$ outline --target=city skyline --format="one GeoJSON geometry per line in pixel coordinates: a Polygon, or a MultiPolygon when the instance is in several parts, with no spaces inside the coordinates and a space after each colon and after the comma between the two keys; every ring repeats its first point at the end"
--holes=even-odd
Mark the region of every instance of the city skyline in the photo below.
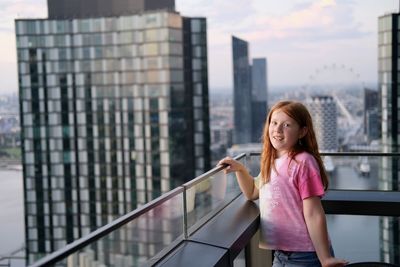
{"type": "MultiPolygon", "coordinates": [[[[231,40],[229,36],[234,35],[252,42],[252,49],[251,58],[260,57],[267,57],[269,61],[269,84],[272,91],[276,86],[291,85],[301,86],[310,83],[310,76],[319,68],[327,64],[342,64],[354,70],[358,75],[361,82],[377,83],[377,18],[385,13],[398,12],[398,1],[392,0],[375,1],[371,0],[364,1],[358,0],[342,2],[331,0],[307,1],[281,1],[277,2],[256,0],[248,1],[217,1],[209,3],[202,0],[194,0],[188,1],[176,0],[176,10],[182,14],[193,17],[200,16],[206,17],[209,30],[208,37],[209,78],[210,92],[219,88],[233,89],[232,68],[232,61],[230,53],[231,40]]],[[[0,38],[2,45],[0,64],[2,85],[0,89],[0,95],[7,93],[17,93],[18,89],[14,27],[14,18],[47,18],[46,0],[22,0],[18,1],[2,0],[2,5],[0,25],[0,38]]]]}
{"type": "MultiPolygon", "coordinates": [[[[96,19],[78,21],[64,20],[60,29],[44,33],[41,29],[53,29],[50,21],[40,21],[34,26],[31,20],[20,19],[17,29],[21,96],[20,106],[24,140],[23,147],[24,156],[25,218],[27,242],[27,249],[41,254],[63,245],[63,238],[84,234],[98,227],[98,222],[107,223],[119,212],[126,213],[130,208],[123,203],[136,199],[147,202],[168,183],[165,171],[171,159],[181,158],[180,163],[190,170],[195,168],[186,163],[190,160],[177,150],[175,145],[167,146],[166,133],[172,137],[173,144],[185,143],[185,152],[198,158],[193,161],[200,176],[205,171],[200,169],[207,162],[208,132],[208,105],[208,96],[200,92],[208,92],[207,79],[199,79],[207,76],[207,58],[205,38],[206,20],[198,16],[190,17],[181,10],[180,14],[169,13],[169,22],[176,22],[174,18],[184,14],[182,42],[192,46],[190,54],[193,58],[176,68],[184,71],[193,70],[188,76],[174,72],[171,78],[172,84],[162,79],[163,75],[158,69],[162,61],[153,61],[155,43],[162,36],[165,26],[153,30],[156,15],[152,14],[146,21],[148,28],[134,30],[132,35],[122,33],[125,29],[118,30],[117,38],[90,39],[74,38],[77,53],[63,53],[63,47],[73,32],[83,35],[101,30],[106,35],[109,28],[103,25],[117,25],[129,28],[140,24],[126,22],[140,19],[137,14],[121,18],[125,23],[112,21],[108,18],[102,24],[96,19]],[[189,151],[185,138],[175,129],[183,129],[181,122],[186,119],[192,123],[188,128],[194,130],[194,149],[189,151]],[[145,76],[151,86],[139,87],[135,84],[135,72],[145,76]],[[135,47],[144,44],[143,54],[137,58],[123,48],[135,47]],[[124,84],[132,85],[135,90],[131,91],[128,86],[105,90],[118,79],[124,84]],[[96,54],[96,60],[107,53],[102,64],[85,64],[96,54]],[[180,102],[183,90],[194,92],[189,101],[180,102]],[[182,109],[182,103],[191,103],[193,99],[193,118],[184,115],[192,112],[190,108],[182,109]],[[36,242],[42,234],[54,238],[55,242],[36,242]],[[64,64],[65,58],[74,60],[74,69],[64,64]],[[95,40],[105,40],[100,46],[90,50],[95,40]],[[121,60],[122,53],[130,54],[118,65],[113,59],[121,60]],[[41,40],[54,40],[54,46],[48,41],[44,50],[41,40]],[[135,33],[143,34],[143,40],[134,38],[135,33]],[[172,93],[166,97],[164,88],[170,88],[172,93]],[[59,49],[56,57],[49,49],[59,49]],[[68,77],[59,71],[69,69],[68,77]],[[71,215],[71,210],[78,211],[79,216],[71,215]],[[121,191],[124,187],[131,189],[130,193],[121,191]],[[54,64],[43,64],[56,58],[54,64]],[[75,225],[73,231],[64,225],[75,225]],[[92,179],[100,173],[100,181],[92,179]],[[45,34],[58,35],[47,39],[45,34]],[[171,121],[170,128],[166,131],[167,122],[171,121]],[[161,80],[166,87],[157,85],[161,80]],[[165,116],[167,111],[173,111],[171,115],[165,116]],[[92,211],[99,212],[94,217],[92,211]],[[185,82],[189,76],[190,84],[185,82]],[[64,29],[76,29],[69,32],[64,29]],[[192,82],[198,83],[192,88],[192,82]],[[60,204],[65,200],[67,205],[60,204]],[[157,168],[159,162],[162,169],[157,168]]],[[[389,29],[384,27],[379,39],[384,43],[372,44],[379,47],[379,87],[384,97],[381,108],[382,112],[393,111],[393,122],[398,122],[397,95],[393,98],[386,98],[386,88],[395,88],[397,78],[386,86],[387,77],[397,77],[395,73],[384,72],[392,69],[397,70],[397,60],[390,66],[389,55],[396,59],[395,49],[390,49],[388,40],[398,40],[394,37],[388,39],[389,29]],[[390,111],[386,106],[394,106],[390,111]]],[[[380,259],[389,262],[398,262],[397,244],[398,228],[398,218],[384,217],[380,222],[380,259]]],[[[392,182],[393,189],[398,189],[398,171],[394,169],[398,159],[390,157],[390,161],[381,160],[383,165],[385,175],[378,178],[380,189],[387,189],[382,184],[392,182]],[[383,178],[393,176],[392,180],[382,182],[383,178]]],[[[167,24],[173,28],[169,39],[176,48],[181,44],[175,28],[167,24]]],[[[390,147],[385,141],[398,132],[394,125],[382,139],[383,146],[390,147]]],[[[179,58],[181,49],[174,49],[168,62],[172,65],[179,58]]],[[[135,251],[148,251],[139,245],[126,255],[136,260],[135,251]]],[[[335,1],[318,1],[321,7],[329,8],[335,1]]],[[[393,125],[383,116],[382,125],[393,125]]],[[[249,54],[249,58],[270,56],[249,54]]],[[[339,97],[333,93],[332,98],[340,104],[339,97]]],[[[153,249],[153,243],[145,241],[145,245],[153,249]]],[[[174,166],[177,175],[182,168],[174,166]]],[[[169,230],[169,225],[156,230],[169,230]]],[[[332,122],[334,118],[326,118],[325,122],[332,122]]],[[[217,75],[210,69],[210,77],[217,75]]],[[[229,62],[225,61],[225,68],[229,68],[229,62]]],[[[392,25],[398,25],[397,17],[392,25]]],[[[183,177],[195,177],[193,173],[183,177]]],[[[324,42],[317,40],[315,46],[324,42]]],[[[349,95],[358,90],[351,89],[349,95]]],[[[381,22],[381,26],[390,24],[381,22]]],[[[394,144],[398,144],[396,135],[394,144]]],[[[165,18],[162,13],[158,18],[165,18]]],[[[367,39],[365,34],[360,39],[367,39]]]]}

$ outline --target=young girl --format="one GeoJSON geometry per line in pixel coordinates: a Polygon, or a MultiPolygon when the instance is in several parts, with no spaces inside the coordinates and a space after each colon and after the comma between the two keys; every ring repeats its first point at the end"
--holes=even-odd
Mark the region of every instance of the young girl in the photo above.
{"type": "Polygon", "coordinates": [[[334,258],[333,252],[328,235],[325,214],[320,200],[328,186],[328,179],[319,152],[311,117],[305,106],[297,102],[283,101],[274,105],[268,115],[264,129],[263,138],[263,150],[261,156],[261,173],[254,180],[243,164],[228,157],[223,159],[218,163],[228,165],[225,172],[236,172],[237,179],[240,187],[245,196],[250,200],[260,199],[260,223],[261,237],[260,247],[275,250],[273,267],[284,266],[343,266],[348,263],[344,260],[334,258]]]}

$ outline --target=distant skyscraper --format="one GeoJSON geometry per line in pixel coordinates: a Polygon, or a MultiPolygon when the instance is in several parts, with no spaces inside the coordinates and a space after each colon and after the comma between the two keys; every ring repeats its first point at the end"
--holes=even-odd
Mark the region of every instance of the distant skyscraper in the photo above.
{"type": "Polygon", "coordinates": [[[252,99],[251,103],[252,113],[252,140],[250,141],[257,143],[261,142],[262,134],[264,125],[266,118],[268,106],[267,108],[267,60],[264,58],[255,58],[251,67],[251,75],[252,99]]]}
{"type": "MultiPolygon", "coordinates": [[[[399,62],[399,53],[400,37],[399,33],[400,13],[395,14],[389,14],[379,17],[378,22],[378,68],[379,90],[381,120],[382,152],[400,152],[400,79],[398,71],[400,67],[399,62]]],[[[393,263],[400,264],[400,218],[383,217],[381,220],[381,254],[383,260],[393,263]]],[[[382,171],[379,178],[380,189],[399,191],[400,162],[399,158],[393,157],[382,157],[382,171]]]]}
{"type": "Polygon", "coordinates": [[[253,65],[249,65],[249,53],[248,42],[232,36],[233,68],[234,92],[234,144],[244,144],[254,142],[260,142],[260,140],[267,112],[267,66],[265,58],[261,58],[253,59],[253,65]]]}
{"type": "Polygon", "coordinates": [[[127,212],[205,171],[210,168],[206,23],[205,18],[186,18],[173,11],[174,1],[65,1],[49,0],[49,19],[17,19],[16,25],[24,175],[26,242],[26,249],[29,263],[96,229],[127,212]],[[137,4],[145,7],[131,10],[137,4]]]}
{"type": "Polygon", "coordinates": [[[366,88],[364,90],[364,134],[367,136],[368,140],[374,140],[379,138],[380,136],[380,127],[378,110],[379,96],[379,91],[366,88]]]}
{"type": "Polygon", "coordinates": [[[365,133],[369,142],[370,141],[376,140],[380,138],[380,126],[381,124],[380,115],[377,107],[373,109],[370,109],[365,111],[365,133]]]}
{"type": "Polygon", "coordinates": [[[247,42],[236,37],[232,36],[233,67],[234,95],[234,143],[237,144],[250,143],[252,135],[251,106],[252,95],[251,92],[251,79],[249,61],[248,41],[247,42]]]}
{"type": "Polygon", "coordinates": [[[320,151],[329,152],[327,151],[334,152],[338,150],[337,123],[337,111],[336,104],[332,96],[313,96],[308,102],[308,107],[313,118],[314,127],[316,132],[317,138],[318,143],[320,151]]]}

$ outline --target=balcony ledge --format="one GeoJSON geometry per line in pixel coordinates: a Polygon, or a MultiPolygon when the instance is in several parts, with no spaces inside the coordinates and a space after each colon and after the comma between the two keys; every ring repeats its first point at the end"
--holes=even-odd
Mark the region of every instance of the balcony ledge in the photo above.
{"type": "Polygon", "coordinates": [[[241,195],[229,205],[196,232],[187,239],[183,241],[168,254],[165,258],[158,262],[155,266],[169,267],[186,266],[196,267],[205,266],[233,266],[233,261],[242,249],[247,245],[249,241],[257,231],[259,226],[259,208],[255,202],[246,200],[244,196],[241,195]],[[201,259],[198,258],[201,254],[201,259]]]}

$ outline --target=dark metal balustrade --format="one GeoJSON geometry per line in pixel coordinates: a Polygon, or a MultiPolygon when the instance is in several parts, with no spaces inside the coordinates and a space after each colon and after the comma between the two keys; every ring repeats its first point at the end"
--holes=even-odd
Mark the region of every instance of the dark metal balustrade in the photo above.
{"type": "MultiPolygon", "coordinates": [[[[250,257],[249,245],[258,229],[259,217],[257,202],[247,201],[240,192],[233,174],[229,177],[223,173],[224,167],[219,166],[183,185],[165,194],[160,197],[104,226],[84,237],[69,244],[64,248],[53,253],[34,263],[31,267],[67,265],[81,266],[79,257],[88,247],[138,220],[142,216],[149,216],[146,220],[160,220],[161,224],[156,225],[175,224],[174,234],[169,242],[160,246],[158,250],[137,261],[130,255],[127,249],[123,254],[120,249],[117,254],[120,253],[130,260],[130,266],[233,266],[233,262],[241,250],[246,249],[246,260],[248,264],[255,260],[250,257]],[[156,214],[161,214],[161,220],[156,214]]],[[[323,200],[323,205],[327,214],[339,214],[389,216],[400,217],[400,192],[396,191],[362,190],[329,190],[323,200]]],[[[399,157],[400,153],[324,153],[330,156],[363,156],[386,157],[399,157]]],[[[252,157],[261,155],[259,153],[237,155],[236,160],[247,161],[252,157]]],[[[108,265],[98,260],[99,255],[94,252],[90,259],[99,264],[108,265]]],[[[118,265],[116,259],[112,258],[109,264],[114,266],[118,265]]],[[[130,227],[127,233],[135,235],[130,227]]],[[[159,230],[158,235],[167,234],[159,230]]],[[[251,266],[257,266],[257,262],[252,262],[251,266]]]]}

